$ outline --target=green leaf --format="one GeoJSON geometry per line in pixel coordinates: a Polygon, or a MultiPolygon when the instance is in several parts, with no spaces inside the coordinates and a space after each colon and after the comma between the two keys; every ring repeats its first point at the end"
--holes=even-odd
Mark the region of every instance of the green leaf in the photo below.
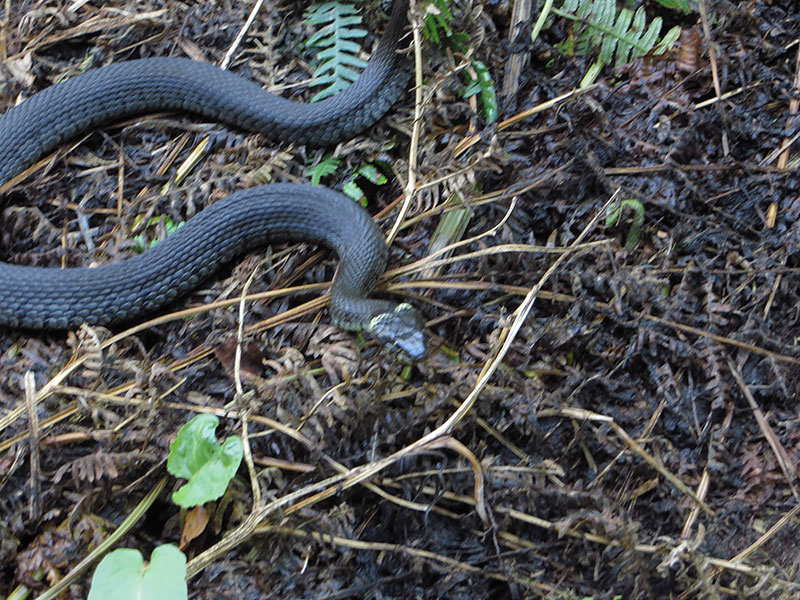
{"type": "Polygon", "coordinates": [[[217,442],[215,431],[219,423],[218,417],[211,415],[202,414],[196,416],[181,428],[175,440],[170,446],[167,470],[174,476],[190,480],[173,494],[172,499],[179,506],[187,508],[217,499],[224,494],[230,481],[234,477],[243,457],[243,449],[241,441],[238,437],[228,437],[222,445],[217,442]]]}
{"type": "Polygon", "coordinates": [[[481,61],[472,59],[471,64],[476,75],[474,79],[468,71],[464,71],[468,79],[467,83],[467,87],[464,92],[464,97],[467,98],[479,93],[479,102],[483,110],[484,118],[488,124],[493,122],[497,117],[499,111],[496,91],[493,80],[486,65],[481,61]]]}
{"type": "Polygon", "coordinates": [[[366,30],[356,27],[362,23],[356,6],[347,2],[330,1],[313,5],[306,16],[306,22],[313,26],[322,26],[308,39],[307,46],[320,48],[317,57],[320,62],[309,85],[324,88],[312,98],[311,102],[315,102],[339,93],[357,79],[367,63],[357,56],[361,48],[354,40],[366,36],[366,30]]]}
{"type": "Polygon", "coordinates": [[[640,7],[634,12],[627,8],[617,9],[616,0],[565,0],[560,8],[551,8],[554,14],[574,22],[570,36],[563,42],[557,44],[558,49],[570,55],[584,55],[596,50],[598,57],[582,81],[582,86],[594,82],[603,66],[613,63],[619,66],[638,56],[663,54],[671,48],[680,35],[680,28],[674,27],[659,40],[663,20],[657,16],[648,23],[644,8],[640,7]]]}
{"type": "MultiPolygon", "coordinates": [[[[164,215],[152,217],[147,221],[147,227],[152,228],[163,222],[167,236],[172,234],[185,224],[182,222],[175,224],[170,217],[164,215]]],[[[157,239],[153,239],[148,242],[144,234],[139,234],[133,238],[135,250],[143,252],[147,249],[156,245],[160,241],[157,239]]],[[[134,223],[134,229],[142,222],[140,221],[134,223]]]]}
{"type": "MultiPolygon", "coordinates": [[[[425,6],[425,12],[423,32],[428,39],[455,52],[466,53],[469,49],[469,36],[464,32],[454,32],[452,26],[453,16],[449,7],[450,0],[429,0],[425,6]]],[[[477,94],[486,123],[491,123],[497,118],[498,110],[498,104],[495,86],[488,69],[482,61],[472,59],[471,63],[473,74],[468,70],[464,70],[465,87],[463,94],[466,99],[477,94]]]]}
{"type": "Polygon", "coordinates": [[[375,165],[370,163],[365,163],[357,170],[357,175],[365,178],[375,185],[383,185],[387,183],[388,179],[383,173],[381,173],[375,165]]]}
{"type": "Polygon", "coordinates": [[[426,7],[426,11],[424,19],[423,32],[426,38],[438,45],[444,40],[447,40],[453,33],[450,25],[453,19],[453,16],[449,9],[448,0],[432,0],[426,7]]]}
{"type": "Polygon", "coordinates": [[[337,169],[342,159],[336,157],[332,152],[327,154],[316,164],[308,167],[308,174],[311,179],[312,185],[318,185],[323,177],[333,174],[337,169]]]}
{"type": "Polygon", "coordinates": [[[653,54],[658,55],[666,53],[675,43],[679,39],[681,32],[680,26],[673,26],[663,37],[661,41],[655,49],[653,54]]]}
{"type": "Polygon", "coordinates": [[[458,350],[450,348],[444,345],[443,345],[438,348],[444,356],[449,360],[454,363],[460,363],[460,358],[458,350]]]}
{"type": "Polygon", "coordinates": [[[579,85],[580,88],[585,88],[593,84],[597,79],[603,67],[603,63],[599,59],[590,66],[587,72],[584,76],[579,85]]]}
{"type": "Polygon", "coordinates": [[[454,31],[451,26],[454,17],[449,8],[449,0],[430,0],[425,7],[425,15],[423,23],[423,35],[438,46],[449,48],[455,52],[466,53],[469,49],[469,36],[466,32],[454,31]]]}
{"type": "Polygon", "coordinates": [[[617,224],[626,210],[632,212],[631,225],[625,243],[626,249],[635,249],[639,241],[641,229],[643,225],[645,217],[645,211],[644,206],[640,201],[633,199],[626,199],[617,204],[612,204],[609,208],[606,217],[606,227],[612,227],[617,224]]]}
{"type": "Polygon", "coordinates": [[[188,596],[186,580],[186,557],[175,545],[163,545],[154,549],[151,555],[150,563],[145,567],[142,555],[138,550],[122,548],[114,551],[105,556],[96,569],[92,579],[88,600],[186,600],[188,596]]]}
{"type": "Polygon", "coordinates": [[[357,202],[363,206],[366,206],[367,202],[366,196],[361,187],[357,184],[355,180],[347,181],[342,188],[342,193],[357,202]]]}
{"type": "Polygon", "coordinates": [[[656,0],[658,3],[667,8],[682,11],[685,15],[692,11],[691,10],[689,5],[688,0],[656,0]]]}
{"type": "Polygon", "coordinates": [[[374,164],[366,163],[361,165],[348,181],[345,182],[342,188],[343,193],[366,208],[368,202],[366,195],[358,181],[358,178],[365,178],[373,184],[377,186],[386,184],[388,179],[374,164]]]}

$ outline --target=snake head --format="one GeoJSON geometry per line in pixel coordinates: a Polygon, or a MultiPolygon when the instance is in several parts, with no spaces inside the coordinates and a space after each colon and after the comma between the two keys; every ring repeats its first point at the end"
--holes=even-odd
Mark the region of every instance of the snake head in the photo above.
{"type": "Polygon", "coordinates": [[[370,333],[391,346],[403,352],[414,361],[422,360],[427,354],[424,331],[424,320],[421,314],[408,303],[401,303],[395,307],[393,311],[379,314],[371,320],[369,328],[370,333]]]}

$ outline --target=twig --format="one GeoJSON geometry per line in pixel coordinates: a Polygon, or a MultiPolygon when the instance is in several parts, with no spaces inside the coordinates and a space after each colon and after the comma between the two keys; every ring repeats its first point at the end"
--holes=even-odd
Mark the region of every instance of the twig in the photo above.
{"type": "Polygon", "coordinates": [[[40,453],[40,432],[38,414],[35,398],[36,394],[36,386],[33,371],[27,370],[24,377],[25,397],[25,403],[28,414],[28,426],[29,436],[28,443],[30,454],[30,471],[29,514],[31,522],[37,522],[41,515],[41,476],[40,453]]]}
{"type": "Polygon", "coordinates": [[[734,362],[729,358],[727,358],[728,367],[749,405],[760,429],[774,453],[780,467],[795,499],[800,501],[800,496],[794,485],[797,481],[796,466],[778,438],[755,399],[734,362]]]}
{"type": "Polygon", "coordinates": [[[416,178],[418,155],[419,139],[421,135],[423,96],[422,59],[422,46],[420,34],[422,24],[416,15],[416,3],[411,0],[409,12],[412,28],[415,65],[415,96],[414,119],[410,141],[408,165],[408,177],[404,192],[404,199],[397,217],[387,237],[387,242],[390,246],[411,207],[415,196],[416,178]]]}
{"type": "Polygon", "coordinates": [[[234,54],[238,49],[243,38],[249,29],[263,4],[263,0],[257,0],[250,13],[247,20],[238,33],[234,41],[229,48],[220,64],[221,69],[227,69],[234,54]]]}

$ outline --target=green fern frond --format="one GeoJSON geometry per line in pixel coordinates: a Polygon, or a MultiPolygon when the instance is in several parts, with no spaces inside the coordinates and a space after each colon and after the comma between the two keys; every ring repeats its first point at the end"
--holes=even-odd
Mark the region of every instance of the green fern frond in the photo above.
{"type": "Polygon", "coordinates": [[[323,177],[333,174],[337,169],[341,161],[338,157],[334,156],[333,152],[329,152],[320,160],[315,164],[308,166],[307,171],[313,185],[318,185],[323,177]]]}
{"type": "MultiPolygon", "coordinates": [[[[341,192],[366,207],[367,197],[360,184],[359,180],[365,180],[376,186],[385,185],[389,180],[374,163],[364,163],[345,180],[341,192]]],[[[322,179],[335,173],[340,165],[342,159],[335,156],[333,152],[329,152],[316,162],[307,167],[307,173],[313,185],[319,185],[322,179]]]]}
{"type": "Polygon", "coordinates": [[[342,192],[349,197],[363,206],[367,207],[367,197],[359,181],[362,178],[377,186],[385,185],[389,180],[378,168],[375,164],[369,163],[365,163],[360,166],[343,185],[342,192]]]}
{"type": "MultiPolygon", "coordinates": [[[[453,30],[452,25],[454,18],[449,5],[451,0],[429,0],[423,4],[424,10],[423,33],[429,40],[456,53],[469,54],[469,37],[467,33],[453,30]]],[[[488,68],[484,62],[471,57],[470,62],[470,69],[463,70],[464,86],[463,95],[466,99],[476,94],[486,122],[491,124],[498,116],[498,104],[495,85],[488,68]]]]}
{"type": "Polygon", "coordinates": [[[464,32],[453,30],[451,26],[454,17],[449,6],[450,0],[428,0],[424,7],[423,35],[437,45],[447,47],[457,52],[466,53],[469,48],[469,35],[464,32]]]}
{"type": "Polygon", "coordinates": [[[625,8],[617,10],[616,0],[564,0],[562,7],[551,9],[554,14],[576,22],[580,31],[561,47],[566,51],[572,50],[576,55],[585,55],[599,47],[598,59],[582,82],[582,86],[592,83],[603,66],[613,62],[618,66],[624,64],[633,58],[651,53],[655,55],[662,54],[670,49],[680,35],[680,28],[675,26],[659,39],[663,20],[658,16],[648,23],[643,6],[635,11],[625,8]]]}
{"type": "Polygon", "coordinates": [[[438,45],[453,35],[451,24],[453,17],[447,0],[431,0],[425,7],[425,12],[423,30],[423,34],[430,40],[438,45]]]}
{"type": "Polygon", "coordinates": [[[326,86],[310,100],[314,102],[336,94],[355,81],[366,66],[366,62],[357,56],[361,46],[353,40],[366,36],[366,31],[358,27],[362,23],[356,5],[347,2],[329,1],[313,5],[306,16],[306,22],[310,25],[320,27],[310,38],[306,45],[319,48],[318,58],[321,62],[315,71],[310,86],[326,86]]]}

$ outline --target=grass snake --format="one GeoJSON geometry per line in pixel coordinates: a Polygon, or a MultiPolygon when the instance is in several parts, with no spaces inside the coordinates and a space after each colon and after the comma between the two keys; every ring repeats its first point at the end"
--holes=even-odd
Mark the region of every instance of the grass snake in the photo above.
{"type": "MultiPolygon", "coordinates": [[[[333,248],[341,261],[329,295],[332,322],[347,329],[368,331],[414,358],[424,357],[425,347],[420,314],[407,304],[367,298],[375,282],[386,266],[387,254],[386,242],[367,212],[349,198],[323,187],[287,183],[261,186],[237,192],[207,207],[166,239],[137,257],[94,268],[50,268],[21,266],[0,262],[0,325],[38,330],[58,330],[76,327],[83,323],[109,325],[132,320],[182,297],[225,264],[247,251],[272,241],[306,240],[333,248]]],[[[346,140],[374,124],[393,104],[407,84],[409,71],[406,59],[398,52],[407,20],[408,0],[394,0],[391,19],[365,70],[351,86],[331,98],[312,104],[293,102],[267,92],[256,84],[210,64],[174,57],[149,58],[111,64],[85,73],[37,93],[0,117],[0,186],[64,142],[108,122],[155,111],[185,111],[279,140],[323,146],[346,140]]]]}

